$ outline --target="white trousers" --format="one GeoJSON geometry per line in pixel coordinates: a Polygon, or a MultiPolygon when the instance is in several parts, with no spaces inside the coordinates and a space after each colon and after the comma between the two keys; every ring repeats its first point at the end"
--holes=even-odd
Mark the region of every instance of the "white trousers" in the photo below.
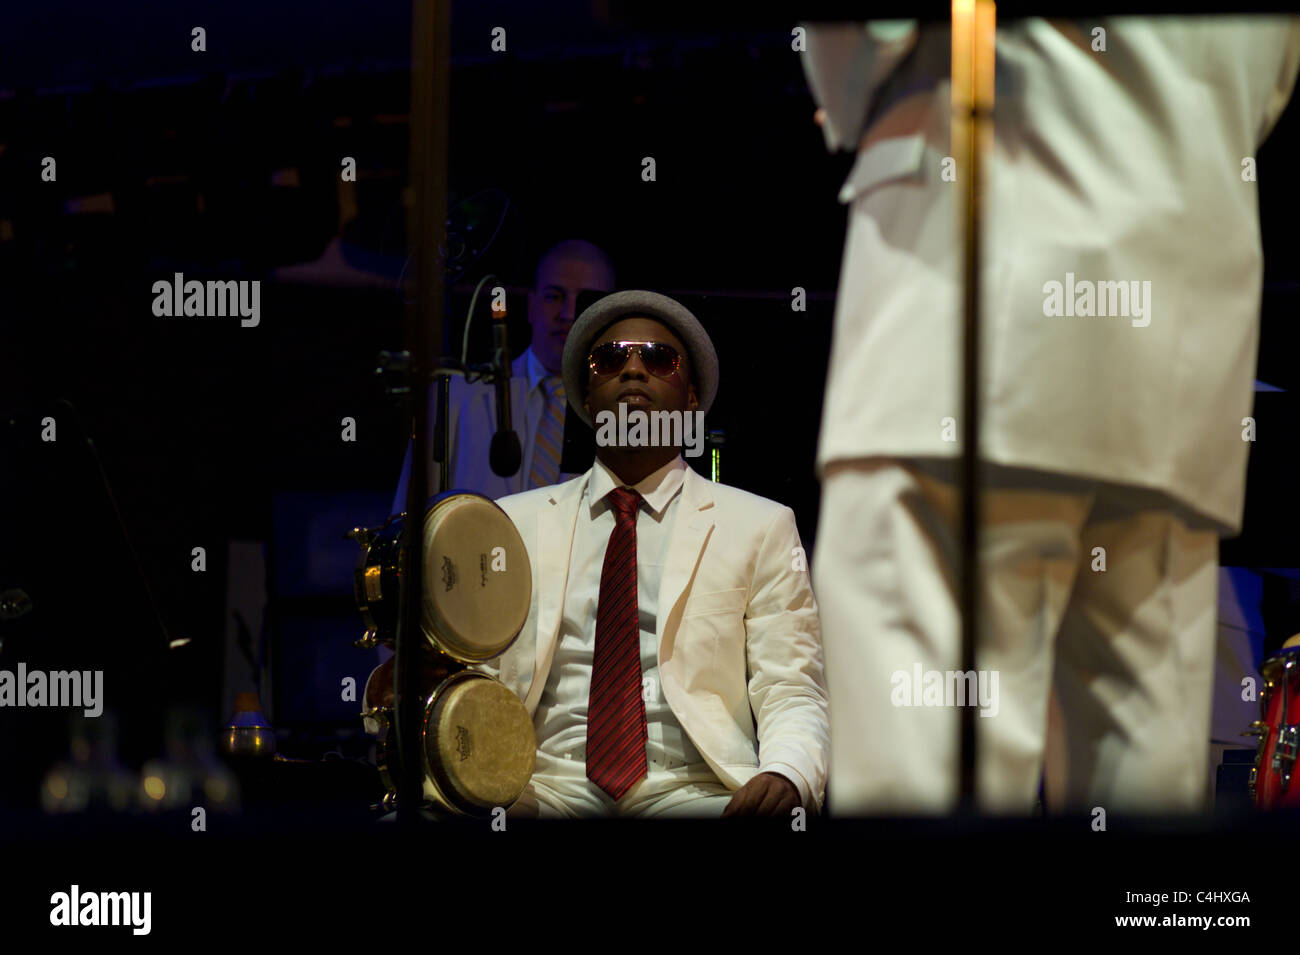
{"type": "Polygon", "coordinates": [[[647,774],[616,802],[586,777],[585,761],[559,759],[538,750],[535,771],[526,790],[511,808],[508,816],[529,818],[652,817],[673,818],[717,818],[734,796],[704,762],[667,769],[650,768],[647,774]]]}
{"type": "MultiPolygon", "coordinates": [[[[984,813],[1031,813],[1044,777],[1047,809],[1134,812],[1199,811],[1206,805],[1219,536],[1212,528],[1154,492],[989,465],[982,472],[980,635],[976,663],[996,697],[976,715],[977,803],[984,813]]],[[[959,494],[954,461],[873,458],[831,463],[825,468],[813,573],[821,618],[830,704],[829,810],[835,815],[950,813],[959,799],[959,697],[910,688],[919,671],[957,671],[961,663],[957,599],[959,494]]]]}

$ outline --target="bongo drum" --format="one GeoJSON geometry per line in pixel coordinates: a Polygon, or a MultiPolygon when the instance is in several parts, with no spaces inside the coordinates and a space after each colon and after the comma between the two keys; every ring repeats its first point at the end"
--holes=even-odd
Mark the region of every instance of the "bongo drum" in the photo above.
{"type": "MultiPolygon", "coordinates": [[[[514,803],[526,788],[534,768],[536,740],[530,715],[519,698],[495,678],[466,668],[505,653],[523,628],[531,600],[531,571],[524,543],[510,518],[497,504],[478,494],[451,490],[432,499],[424,515],[421,540],[424,582],[420,625],[426,643],[434,652],[434,662],[421,660],[420,693],[423,704],[421,738],[424,798],[453,813],[484,816],[514,803]]],[[[398,625],[403,535],[416,525],[400,513],[376,530],[357,528],[349,534],[362,548],[354,573],[354,596],[368,628],[356,645],[363,648],[394,644],[398,625]]],[[[387,792],[383,806],[394,807],[399,759],[389,738],[393,723],[391,668],[386,677],[388,697],[367,682],[365,716],[379,725],[378,765],[387,792]]]]}
{"type": "MultiPolygon", "coordinates": [[[[523,541],[511,520],[499,506],[482,495],[451,490],[434,498],[424,517],[422,549],[424,580],[421,626],[425,639],[438,651],[462,665],[483,662],[507,650],[524,625],[531,597],[531,571],[523,541]]],[[[349,535],[363,548],[354,573],[354,596],[368,629],[356,645],[364,648],[394,644],[398,619],[401,545],[407,514],[399,514],[377,529],[355,528],[349,535]]]]}
{"type": "MultiPolygon", "coordinates": [[[[494,808],[507,808],[519,798],[530,780],[535,764],[536,741],[531,719],[524,704],[499,681],[469,670],[462,670],[445,679],[426,699],[421,727],[421,744],[424,773],[424,795],[436,804],[455,813],[476,816],[490,816],[494,808]]],[[[380,724],[381,733],[377,748],[380,774],[389,792],[384,805],[390,809],[397,784],[389,756],[389,732],[392,722],[392,707],[381,707],[369,712],[380,724]]]]}

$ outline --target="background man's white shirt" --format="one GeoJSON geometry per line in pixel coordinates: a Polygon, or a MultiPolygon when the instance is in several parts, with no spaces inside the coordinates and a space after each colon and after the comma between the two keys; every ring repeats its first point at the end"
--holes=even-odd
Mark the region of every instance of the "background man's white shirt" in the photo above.
{"type": "MultiPolygon", "coordinates": [[[[535,450],[538,427],[545,413],[547,397],[544,380],[550,375],[529,347],[512,362],[510,385],[512,425],[521,443],[521,463],[517,473],[503,478],[491,471],[489,454],[492,437],[497,428],[494,385],[484,382],[468,383],[459,376],[451,378],[449,401],[449,470],[450,488],[472,491],[493,499],[525,490],[535,450]]],[[[399,482],[392,506],[394,515],[405,510],[413,444],[409,441],[399,482]]],[[[435,462],[429,461],[429,496],[437,492],[438,469],[435,462]]],[[[436,419],[437,390],[431,387],[429,420],[431,429],[436,419]]],[[[568,480],[576,475],[561,473],[559,482],[568,480]]]]}

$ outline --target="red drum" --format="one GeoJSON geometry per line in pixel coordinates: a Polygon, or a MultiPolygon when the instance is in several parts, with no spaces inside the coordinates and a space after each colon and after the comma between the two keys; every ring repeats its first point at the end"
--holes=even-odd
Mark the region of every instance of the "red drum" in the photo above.
{"type": "Polygon", "coordinates": [[[1244,735],[1259,735],[1256,763],[1250,774],[1250,790],[1255,803],[1260,808],[1300,807],[1300,782],[1293,779],[1297,755],[1300,750],[1300,646],[1284,648],[1263,662],[1261,668],[1264,684],[1260,696],[1262,719],[1254,722],[1244,735]]]}

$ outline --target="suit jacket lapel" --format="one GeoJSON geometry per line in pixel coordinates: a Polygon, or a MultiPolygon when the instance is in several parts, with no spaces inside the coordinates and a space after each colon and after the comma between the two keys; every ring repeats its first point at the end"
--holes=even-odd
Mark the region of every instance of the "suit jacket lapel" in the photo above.
{"type": "Polygon", "coordinates": [[[710,482],[700,476],[688,465],[685,472],[679,509],[667,550],[657,603],[657,618],[660,665],[669,656],[681,616],[687,589],[693,579],[708,536],[715,523],[712,516],[713,501],[710,482]]]}
{"type": "Polygon", "coordinates": [[[585,499],[585,491],[591,475],[589,470],[583,479],[559,486],[538,512],[537,523],[538,579],[535,583],[538,595],[534,676],[525,701],[531,712],[536,705],[544,688],[547,673],[560,628],[573,540],[579,508],[585,499]]]}

